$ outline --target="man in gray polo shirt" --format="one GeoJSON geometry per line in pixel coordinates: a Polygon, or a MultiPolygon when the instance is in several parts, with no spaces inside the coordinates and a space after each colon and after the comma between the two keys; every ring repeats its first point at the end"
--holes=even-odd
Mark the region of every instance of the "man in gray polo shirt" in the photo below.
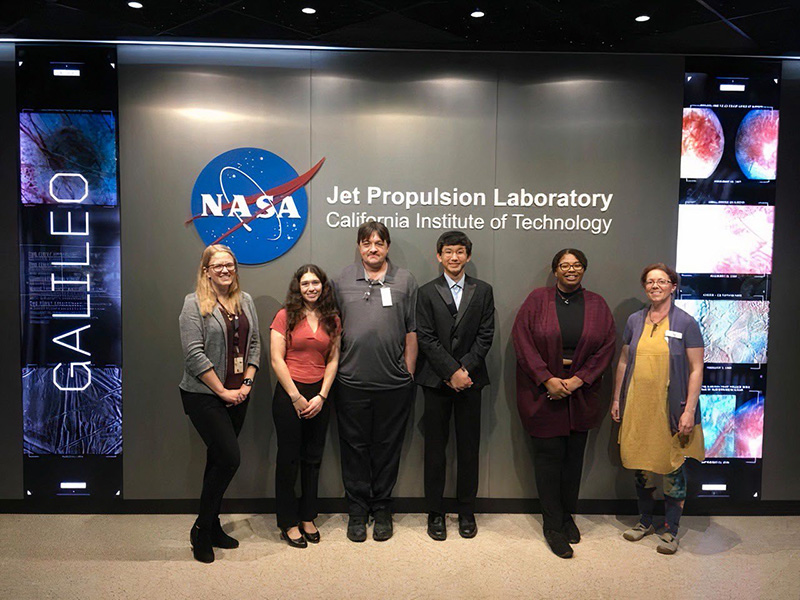
{"type": "Polygon", "coordinates": [[[411,273],[392,264],[388,259],[390,240],[389,230],[381,223],[369,221],[359,228],[357,238],[360,260],[346,267],[335,282],[335,291],[341,314],[343,329],[335,398],[340,441],[343,481],[349,504],[348,539],[357,542],[365,541],[368,517],[371,513],[375,521],[372,537],[379,542],[392,537],[391,494],[397,479],[402,442],[415,391],[412,377],[417,355],[415,316],[417,284],[411,273]]]}

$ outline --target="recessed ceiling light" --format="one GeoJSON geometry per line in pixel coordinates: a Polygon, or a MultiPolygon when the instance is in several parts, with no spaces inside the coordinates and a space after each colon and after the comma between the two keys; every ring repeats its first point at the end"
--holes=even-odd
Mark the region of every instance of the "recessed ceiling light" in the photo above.
{"type": "Polygon", "coordinates": [[[640,22],[645,22],[650,20],[650,16],[646,15],[640,15],[635,18],[635,21],[640,22]]]}
{"type": "Polygon", "coordinates": [[[480,10],[476,10],[472,12],[470,16],[474,18],[481,18],[485,16],[484,12],[480,10]]]}
{"type": "Polygon", "coordinates": [[[128,6],[135,9],[139,9],[143,8],[143,4],[141,2],[135,1],[130,1],[129,3],[128,1],[128,6]]]}
{"type": "Polygon", "coordinates": [[[306,14],[315,14],[317,10],[311,7],[306,7],[302,9],[302,12],[306,14]]]}

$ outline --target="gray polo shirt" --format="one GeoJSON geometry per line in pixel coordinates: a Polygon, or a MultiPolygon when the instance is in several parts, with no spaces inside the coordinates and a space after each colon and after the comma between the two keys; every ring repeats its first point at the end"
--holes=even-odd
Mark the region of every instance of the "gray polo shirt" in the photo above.
{"type": "Polygon", "coordinates": [[[363,264],[359,261],[344,268],[338,279],[334,281],[335,294],[341,313],[343,331],[342,335],[338,379],[347,386],[384,390],[395,389],[409,384],[412,380],[404,361],[405,335],[416,330],[415,309],[418,286],[410,271],[397,267],[387,260],[388,268],[382,284],[370,285],[365,276],[363,264]],[[384,298],[386,294],[390,295],[392,305],[384,306],[384,298]],[[389,292],[381,292],[383,287],[389,292]]]}

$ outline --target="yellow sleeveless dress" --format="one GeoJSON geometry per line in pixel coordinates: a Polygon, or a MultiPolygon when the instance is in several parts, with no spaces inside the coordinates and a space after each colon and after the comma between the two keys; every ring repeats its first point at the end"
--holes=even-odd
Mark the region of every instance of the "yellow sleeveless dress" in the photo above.
{"type": "Polygon", "coordinates": [[[627,394],[619,437],[622,465],[629,469],[638,469],[660,474],[670,473],[682,466],[687,456],[701,461],[705,459],[703,431],[700,424],[696,424],[688,438],[672,435],[669,421],[667,395],[669,380],[669,353],[668,342],[664,334],[669,328],[668,318],[656,325],[646,323],[637,347],[634,367],[627,394]]]}

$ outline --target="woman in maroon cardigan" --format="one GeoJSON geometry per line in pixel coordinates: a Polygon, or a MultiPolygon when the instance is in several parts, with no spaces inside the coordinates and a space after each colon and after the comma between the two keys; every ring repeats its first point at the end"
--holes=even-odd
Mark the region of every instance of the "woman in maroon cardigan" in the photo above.
{"type": "Polygon", "coordinates": [[[512,331],[512,336],[517,358],[517,405],[523,425],[532,438],[535,452],[535,473],[542,511],[544,535],[552,551],[561,558],[570,558],[573,553],[570,543],[579,543],[580,534],[572,515],[576,512],[585,446],[589,430],[597,426],[601,416],[598,396],[602,374],[611,362],[615,346],[615,326],[610,310],[602,297],[580,287],[588,262],[584,253],[575,249],[563,249],[553,257],[552,269],[556,279],[556,287],[535,289],[526,299],[518,312],[512,331]]]}

